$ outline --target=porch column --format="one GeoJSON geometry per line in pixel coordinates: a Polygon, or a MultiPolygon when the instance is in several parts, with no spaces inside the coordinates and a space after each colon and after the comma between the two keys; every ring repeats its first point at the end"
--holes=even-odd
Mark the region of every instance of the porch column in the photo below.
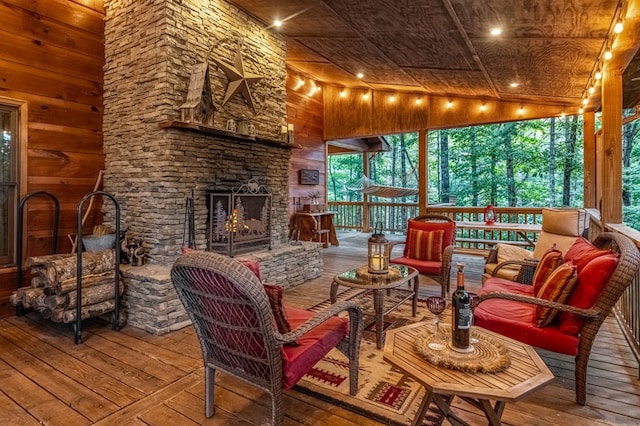
{"type": "MultiPolygon", "coordinates": [[[[363,202],[362,223],[362,227],[361,232],[370,232],[369,214],[368,195],[363,192],[363,202]]],[[[369,177],[369,151],[362,151],[362,158],[363,176],[369,177]]]]}
{"type": "Polygon", "coordinates": [[[596,187],[596,146],[595,123],[595,113],[592,111],[588,111],[583,114],[584,154],[583,152],[584,172],[583,180],[584,192],[584,208],[597,208],[596,187]]]}
{"type": "Polygon", "coordinates": [[[613,223],[622,223],[622,95],[623,91],[622,70],[605,68],[603,73],[602,90],[602,143],[601,176],[597,176],[597,181],[601,182],[602,198],[600,209],[602,222],[606,224],[613,223]]]}
{"type": "Polygon", "coordinates": [[[418,189],[419,215],[423,215],[427,213],[428,201],[428,151],[427,142],[428,130],[423,129],[418,132],[419,153],[418,162],[418,189]]]}

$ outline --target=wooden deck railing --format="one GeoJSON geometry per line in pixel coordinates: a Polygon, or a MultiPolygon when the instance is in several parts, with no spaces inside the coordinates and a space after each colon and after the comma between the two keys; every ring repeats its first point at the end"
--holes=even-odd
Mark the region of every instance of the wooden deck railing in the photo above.
{"type": "MultiPolygon", "coordinates": [[[[634,277],[633,281],[616,305],[614,312],[628,340],[636,358],[640,361],[640,273],[634,277]]],[[[418,204],[380,203],[368,203],[368,218],[371,218],[370,228],[377,222],[382,222],[384,232],[404,234],[407,219],[418,215],[418,204]]],[[[363,229],[364,210],[361,202],[330,202],[330,210],[335,212],[334,223],[336,228],[346,230],[350,229],[369,232],[371,228],[363,229]]],[[[467,249],[486,249],[488,245],[481,240],[492,240],[510,242],[518,240],[513,232],[499,231],[490,234],[485,231],[459,228],[457,235],[457,247],[467,249]]],[[[498,221],[512,223],[541,224],[541,208],[498,208],[496,210],[498,221]]],[[[482,221],[484,217],[484,207],[428,206],[428,213],[444,215],[458,221],[482,221]]],[[[619,232],[629,237],[640,247],[640,232],[624,226],[604,225],[600,222],[598,211],[590,210],[589,240],[592,240],[603,231],[619,232]]],[[[534,242],[538,235],[528,235],[534,242]]]]}
{"type": "MultiPolygon", "coordinates": [[[[377,223],[382,223],[382,228],[385,233],[402,234],[406,231],[407,220],[418,215],[418,205],[414,203],[368,203],[368,211],[365,216],[364,205],[360,202],[329,202],[329,210],[335,212],[334,225],[337,229],[348,230],[357,230],[368,233],[377,223]],[[365,223],[365,218],[369,219],[369,223],[365,223]]],[[[515,231],[488,231],[459,227],[457,234],[457,248],[486,250],[497,242],[517,242],[518,238],[515,231]]],[[[510,223],[531,224],[541,224],[541,208],[496,208],[497,221],[510,223]]],[[[458,221],[464,221],[475,222],[484,220],[484,207],[436,206],[428,206],[427,213],[444,215],[458,221]]],[[[533,241],[537,241],[537,233],[532,232],[527,234],[528,238],[533,241]]]]}

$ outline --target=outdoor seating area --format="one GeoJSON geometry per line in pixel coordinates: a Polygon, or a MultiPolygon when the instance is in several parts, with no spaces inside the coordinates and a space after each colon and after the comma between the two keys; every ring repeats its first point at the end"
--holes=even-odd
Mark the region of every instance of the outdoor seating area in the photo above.
{"type": "MultiPolygon", "coordinates": [[[[31,418],[51,424],[105,424],[143,422],[148,425],[185,424],[245,424],[262,425],[271,418],[271,396],[219,369],[215,374],[215,415],[209,419],[205,416],[205,377],[199,339],[191,326],[159,337],[131,327],[125,327],[116,334],[95,319],[86,323],[84,344],[75,346],[69,343],[73,330],[29,315],[1,320],[0,335],[3,343],[3,360],[5,367],[24,371],[25,378],[5,375],[2,384],[3,393],[11,399],[4,399],[2,419],[5,423],[16,418],[31,418]],[[36,371],[47,372],[37,376],[42,387],[37,387],[25,377],[33,377],[36,371]],[[72,404],[80,395],[86,403],[72,404]],[[55,359],[58,363],[53,370],[49,364],[55,359]],[[63,391],[68,385],[73,392],[63,391]]],[[[550,382],[516,401],[506,403],[501,418],[503,424],[547,424],[550,420],[559,425],[592,424],[628,425],[640,422],[640,416],[633,407],[640,403],[640,385],[637,362],[614,318],[609,315],[602,325],[593,343],[587,376],[587,399],[585,407],[575,403],[574,357],[541,350],[536,351],[555,377],[550,382]]],[[[326,395],[338,395],[337,400],[326,399],[308,391],[308,382],[283,392],[285,424],[318,425],[377,425],[382,423],[346,408],[350,400],[349,392],[323,390],[326,395]]],[[[325,268],[323,276],[283,292],[284,305],[313,310],[315,306],[328,299],[333,276],[365,261],[367,234],[340,233],[341,246],[324,250],[325,268]]],[[[465,264],[468,291],[480,291],[484,259],[478,256],[454,254],[452,262],[465,264]]],[[[458,417],[472,425],[488,424],[483,412],[462,398],[454,397],[449,405],[458,417]]],[[[433,317],[425,306],[425,297],[441,294],[439,285],[422,276],[416,321],[426,320],[430,329],[433,317]]],[[[371,376],[371,365],[361,363],[367,358],[384,352],[375,348],[375,333],[362,330],[360,384],[371,376]]],[[[412,385],[406,375],[399,375],[394,384],[412,385]]],[[[390,321],[404,314],[399,312],[389,316],[390,321]]],[[[409,307],[405,315],[411,318],[409,307]]],[[[349,380],[345,373],[347,390],[349,380]]]]}
{"type": "Polygon", "coordinates": [[[150,2],[110,0],[0,1],[0,386],[0,424],[68,426],[101,425],[375,426],[508,425],[640,425],[640,49],[640,0],[532,2],[517,8],[511,0],[417,0],[405,3],[385,0],[157,0],[150,2]]]}

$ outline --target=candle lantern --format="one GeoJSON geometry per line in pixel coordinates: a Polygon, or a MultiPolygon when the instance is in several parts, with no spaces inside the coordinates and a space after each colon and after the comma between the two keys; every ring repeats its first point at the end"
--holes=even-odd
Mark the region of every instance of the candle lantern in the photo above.
{"type": "Polygon", "coordinates": [[[488,225],[492,225],[495,223],[496,219],[496,215],[494,207],[490,204],[485,208],[484,215],[484,219],[486,224],[488,225]]]}
{"type": "Polygon", "coordinates": [[[385,274],[389,272],[389,261],[391,244],[384,236],[382,233],[382,223],[379,223],[375,226],[373,235],[368,239],[368,272],[372,274],[385,274]]]}

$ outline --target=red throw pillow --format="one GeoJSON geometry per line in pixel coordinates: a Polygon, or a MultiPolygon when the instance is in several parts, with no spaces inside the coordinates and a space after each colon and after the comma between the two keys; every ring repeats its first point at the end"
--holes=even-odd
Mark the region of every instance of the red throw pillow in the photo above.
{"type": "MultiPolygon", "coordinates": [[[[617,254],[611,253],[596,258],[587,264],[578,275],[576,287],[573,292],[568,302],[569,305],[580,308],[588,309],[592,307],[612,275],[618,263],[619,258],[617,254]]],[[[559,330],[566,334],[578,336],[585,320],[581,316],[567,312],[561,312],[559,320],[559,330]]]]}
{"type": "MultiPolygon", "coordinates": [[[[555,302],[565,304],[570,297],[575,286],[577,279],[576,266],[570,263],[564,263],[555,269],[544,282],[538,293],[536,293],[536,297],[555,302]]],[[[557,315],[558,310],[547,307],[537,306],[536,311],[536,326],[543,327],[551,324],[557,315]]]]}
{"type": "Polygon", "coordinates": [[[534,288],[534,294],[538,294],[542,286],[551,273],[559,266],[563,263],[562,252],[556,248],[555,245],[545,253],[540,260],[537,266],[532,280],[532,284],[534,288]]]}
{"type": "MultiPolygon", "coordinates": [[[[407,235],[408,240],[411,229],[426,231],[433,231],[442,230],[444,231],[443,242],[443,248],[452,245],[455,237],[456,227],[455,222],[426,222],[410,219],[408,220],[407,235]]],[[[406,243],[404,251],[404,256],[409,257],[408,255],[409,245],[406,243]]]]}
{"type": "Polygon", "coordinates": [[[264,288],[269,300],[278,331],[282,334],[287,333],[291,331],[291,327],[288,321],[282,302],[283,290],[281,286],[264,284],[264,288]]]}
{"type": "Polygon", "coordinates": [[[243,259],[239,259],[238,261],[250,269],[259,280],[263,280],[261,279],[260,270],[260,266],[258,261],[254,260],[243,259]]]}
{"type": "Polygon", "coordinates": [[[577,266],[578,275],[586,265],[592,260],[598,257],[612,253],[611,250],[605,249],[599,249],[586,239],[583,237],[579,237],[571,247],[567,251],[565,255],[565,261],[571,261],[577,266]]]}
{"type": "Polygon", "coordinates": [[[441,262],[442,260],[444,230],[430,231],[426,231],[410,229],[407,244],[409,248],[407,257],[418,260],[435,261],[441,262]]]}

